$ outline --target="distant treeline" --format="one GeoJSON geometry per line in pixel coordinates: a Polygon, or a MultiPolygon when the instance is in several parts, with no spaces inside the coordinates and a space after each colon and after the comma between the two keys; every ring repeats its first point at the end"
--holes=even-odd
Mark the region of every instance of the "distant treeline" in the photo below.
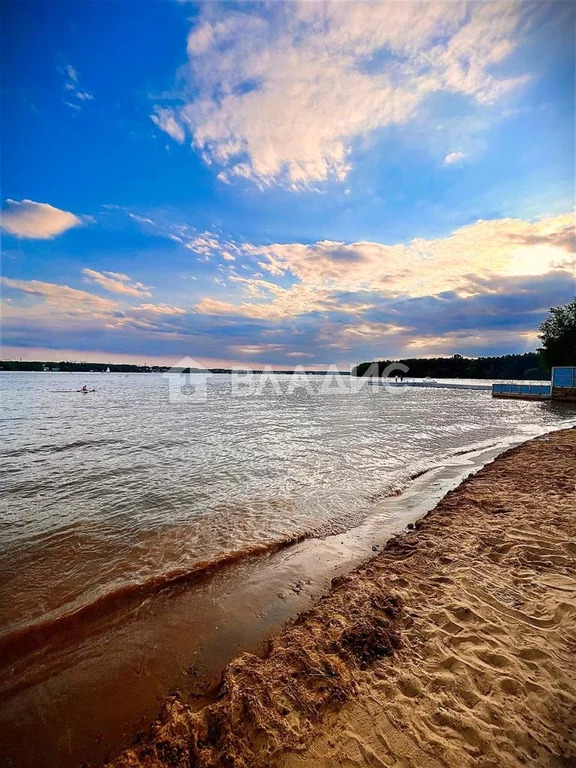
{"type": "Polygon", "coordinates": [[[85,372],[105,372],[109,369],[112,372],[163,372],[169,369],[167,367],[129,364],[96,363],[63,361],[58,362],[54,361],[50,362],[32,361],[19,361],[8,360],[4,361],[0,361],[0,370],[9,371],[40,371],[85,372]]]}
{"type": "MultiPolygon", "coordinates": [[[[0,371],[26,371],[49,372],[70,372],[103,373],[109,371],[115,373],[163,373],[169,371],[176,372],[197,373],[227,374],[240,372],[245,373],[261,374],[266,373],[290,374],[295,371],[283,370],[272,371],[268,370],[251,369],[209,368],[211,369],[171,367],[168,366],[102,363],[76,362],[67,361],[53,362],[31,361],[0,361],[0,371]]],[[[306,371],[298,370],[298,373],[305,373],[309,375],[324,375],[334,372],[320,371],[306,371]]],[[[342,371],[342,375],[348,375],[349,371],[342,371]]]]}
{"type": "MultiPolygon", "coordinates": [[[[457,354],[449,358],[385,360],[361,363],[352,369],[352,376],[381,376],[389,365],[401,363],[408,367],[407,377],[458,378],[510,379],[538,379],[545,380],[550,378],[549,371],[541,367],[541,358],[537,352],[530,353],[471,359],[457,354]]],[[[118,373],[163,373],[169,370],[191,372],[228,373],[237,372],[237,369],[220,368],[202,369],[182,369],[166,366],[62,361],[58,362],[26,361],[9,361],[0,361],[0,371],[38,371],[98,373],[108,371],[118,373]]],[[[305,371],[312,375],[324,375],[327,371],[305,371]]],[[[260,370],[243,369],[247,373],[264,373],[260,370]]],[[[287,375],[292,371],[273,371],[287,375]]]]}
{"type": "Polygon", "coordinates": [[[548,380],[551,374],[541,366],[541,359],[537,351],[523,354],[513,354],[495,357],[483,357],[470,359],[457,354],[449,358],[443,358],[387,360],[364,362],[356,366],[352,371],[352,375],[359,376],[382,376],[388,366],[400,363],[408,367],[407,377],[420,378],[428,377],[437,378],[517,379],[548,380]]]}

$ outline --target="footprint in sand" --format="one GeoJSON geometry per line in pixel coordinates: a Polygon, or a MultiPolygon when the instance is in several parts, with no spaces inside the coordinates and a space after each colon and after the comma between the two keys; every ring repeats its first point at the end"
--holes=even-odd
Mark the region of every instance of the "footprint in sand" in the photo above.
{"type": "Polygon", "coordinates": [[[507,669],[510,665],[510,660],[505,656],[501,654],[493,653],[486,651],[476,651],[475,655],[482,661],[492,667],[498,669],[507,669]]]}
{"type": "Polygon", "coordinates": [[[550,655],[538,648],[527,647],[517,651],[515,655],[524,660],[529,661],[540,661],[546,659],[550,659],[550,655]]]}
{"type": "Polygon", "coordinates": [[[526,696],[526,690],[523,685],[516,680],[512,677],[503,677],[498,684],[503,691],[511,696],[526,696]]]}
{"type": "Polygon", "coordinates": [[[409,678],[405,677],[398,680],[398,686],[401,692],[407,697],[412,698],[419,696],[422,692],[422,688],[420,683],[417,679],[413,678],[409,678]]]}

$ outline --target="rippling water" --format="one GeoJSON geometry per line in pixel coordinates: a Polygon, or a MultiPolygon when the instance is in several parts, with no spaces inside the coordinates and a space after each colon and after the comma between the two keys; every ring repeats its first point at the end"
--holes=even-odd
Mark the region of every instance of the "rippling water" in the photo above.
{"type": "MultiPolygon", "coordinates": [[[[313,396],[300,389],[280,397],[270,389],[259,397],[233,396],[230,376],[215,376],[210,380],[207,402],[169,403],[166,378],[151,374],[1,374],[4,408],[1,455],[3,470],[0,534],[1,635],[68,615],[144,585],[152,589],[233,553],[243,553],[297,537],[333,533],[362,522],[378,498],[402,488],[411,476],[467,450],[502,443],[573,423],[574,412],[546,402],[492,400],[488,391],[408,388],[392,391],[368,386],[354,394],[313,396]],[[86,383],[98,391],[85,395],[73,391],[86,383]]],[[[310,387],[321,387],[321,377],[311,377],[310,387]]]]}

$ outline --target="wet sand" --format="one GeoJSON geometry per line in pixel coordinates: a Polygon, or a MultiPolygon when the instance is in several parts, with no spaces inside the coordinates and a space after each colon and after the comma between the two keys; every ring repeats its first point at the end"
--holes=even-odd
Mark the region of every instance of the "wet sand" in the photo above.
{"type": "Polygon", "coordinates": [[[576,762],[576,574],[576,430],[562,430],[511,449],[451,491],[414,529],[390,540],[379,554],[349,574],[334,578],[331,591],[270,642],[263,658],[246,652],[228,665],[213,702],[204,706],[187,704],[176,695],[167,699],[159,717],[135,745],[110,764],[116,768],[163,766],[321,768],[367,766],[516,768],[520,765],[566,768],[576,762]]]}

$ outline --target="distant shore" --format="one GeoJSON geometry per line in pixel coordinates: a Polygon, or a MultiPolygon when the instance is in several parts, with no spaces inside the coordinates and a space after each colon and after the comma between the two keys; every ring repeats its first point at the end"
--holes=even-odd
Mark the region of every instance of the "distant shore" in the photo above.
{"type": "Polygon", "coordinates": [[[576,676],[572,665],[576,646],[576,482],[576,429],[547,434],[511,449],[449,493],[413,530],[390,540],[381,553],[348,575],[334,580],[331,592],[272,641],[265,659],[244,653],[228,666],[214,702],[196,711],[175,696],[167,700],[159,717],[139,741],[110,764],[117,768],[141,766],[327,768],[333,766],[473,766],[515,768],[519,765],[560,767],[572,765],[576,755],[576,676]]]}
{"type": "Polygon", "coordinates": [[[290,365],[261,363],[255,368],[250,366],[208,367],[188,357],[173,361],[171,366],[152,362],[136,363],[91,362],[72,360],[33,361],[29,360],[0,360],[0,372],[117,373],[161,373],[183,371],[194,373],[230,374],[240,372],[256,374],[291,374],[326,375],[333,376],[337,367],[339,375],[363,378],[393,378],[401,373],[412,378],[511,380],[548,380],[550,371],[541,367],[541,359],[537,351],[499,356],[470,358],[457,354],[450,357],[430,358],[416,358],[365,362],[354,366],[330,365],[324,371],[317,366],[298,366],[293,369],[290,365]]]}

